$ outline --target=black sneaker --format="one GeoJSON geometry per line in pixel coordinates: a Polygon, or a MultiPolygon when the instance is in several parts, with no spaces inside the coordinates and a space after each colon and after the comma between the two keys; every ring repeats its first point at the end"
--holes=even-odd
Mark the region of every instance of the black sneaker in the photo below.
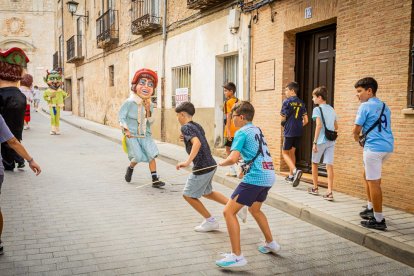
{"type": "Polygon", "coordinates": [[[25,167],[25,163],[23,161],[22,163],[18,163],[18,164],[17,168],[21,170],[25,167]]]}
{"type": "Polygon", "coordinates": [[[361,225],[364,227],[372,229],[381,230],[383,231],[387,229],[386,223],[384,218],[381,222],[377,222],[375,218],[371,218],[371,219],[363,221],[361,221],[361,225]]]}
{"type": "Polygon", "coordinates": [[[1,241],[0,242],[0,255],[3,255],[4,254],[3,245],[1,241]]]}
{"type": "Polygon", "coordinates": [[[287,176],[285,179],[285,182],[288,184],[292,184],[294,179],[292,175],[292,177],[287,176]]]}
{"type": "Polygon", "coordinates": [[[129,182],[127,183],[131,182],[131,180],[133,172],[133,168],[131,168],[128,166],[126,171],[125,178],[126,182],[129,182]]]}
{"type": "Polygon", "coordinates": [[[297,187],[299,185],[302,174],[302,171],[298,169],[297,168],[295,175],[294,173],[292,185],[293,187],[297,187]]]}
{"type": "Polygon", "coordinates": [[[363,219],[370,220],[368,219],[374,218],[373,209],[370,209],[372,210],[366,208],[365,210],[359,213],[360,217],[363,219]]]}
{"type": "Polygon", "coordinates": [[[159,178],[155,179],[154,179],[152,183],[152,187],[156,188],[160,188],[164,186],[165,186],[165,182],[161,181],[159,178]]]}

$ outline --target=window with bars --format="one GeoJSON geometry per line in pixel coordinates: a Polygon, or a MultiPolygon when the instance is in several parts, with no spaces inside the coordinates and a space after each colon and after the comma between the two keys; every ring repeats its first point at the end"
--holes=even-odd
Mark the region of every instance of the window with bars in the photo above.
{"type": "Polygon", "coordinates": [[[178,101],[182,101],[181,100],[180,96],[184,98],[186,93],[187,95],[187,101],[191,100],[190,94],[191,96],[191,65],[186,65],[184,66],[183,66],[172,68],[172,107],[177,107],[176,103],[177,103],[176,99],[178,99],[178,101]]]}
{"type": "Polygon", "coordinates": [[[109,86],[114,86],[114,65],[112,65],[108,67],[109,71],[108,69],[109,73],[109,86]]]}

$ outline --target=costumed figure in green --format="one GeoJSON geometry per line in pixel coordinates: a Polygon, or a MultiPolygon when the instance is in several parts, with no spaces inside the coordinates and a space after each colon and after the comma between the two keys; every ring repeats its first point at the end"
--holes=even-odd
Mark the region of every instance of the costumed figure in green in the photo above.
{"type": "Polygon", "coordinates": [[[62,75],[60,71],[52,70],[51,72],[47,71],[46,77],[44,77],[44,81],[46,82],[49,87],[48,89],[44,91],[43,98],[48,104],[50,112],[51,122],[51,128],[50,135],[59,135],[60,133],[59,124],[60,126],[60,114],[61,110],[64,106],[64,100],[70,95],[60,88],[62,84],[62,75]]]}

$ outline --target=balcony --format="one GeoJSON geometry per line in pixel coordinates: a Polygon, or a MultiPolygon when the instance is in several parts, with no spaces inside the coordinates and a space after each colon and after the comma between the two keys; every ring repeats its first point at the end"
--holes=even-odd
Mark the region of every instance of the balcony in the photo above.
{"type": "Polygon", "coordinates": [[[187,0],[187,8],[190,9],[194,9],[198,10],[207,9],[227,1],[219,0],[187,0]]]}
{"type": "Polygon", "coordinates": [[[161,27],[161,18],[158,16],[159,12],[159,8],[158,4],[151,0],[132,0],[132,17],[131,32],[136,35],[145,35],[154,31],[161,27]]]}
{"type": "Polygon", "coordinates": [[[119,33],[118,10],[111,10],[111,9],[107,11],[96,20],[96,25],[97,29],[96,33],[97,37],[97,48],[103,48],[101,49],[107,48],[114,45],[118,43],[119,39],[119,33]]]}
{"type": "Polygon", "coordinates": [[[67,63],[75,63],[83,60],[84,58],[82,50],[82,35],[73,35],[67,42],[67,63]]]}
{"type": "Polygon", "coordinates": [[[53,69],[55,70],[59,68],[60,67],[59,64],[59,53],[56,51],[53,55],[53,69]]]}

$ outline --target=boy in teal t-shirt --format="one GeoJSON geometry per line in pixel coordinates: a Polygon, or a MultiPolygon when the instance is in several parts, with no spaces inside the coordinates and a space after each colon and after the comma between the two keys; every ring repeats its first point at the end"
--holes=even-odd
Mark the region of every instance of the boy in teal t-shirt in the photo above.
{"type": "Polygon", "coordinates": [[[228,166],[237,163],[240,157],[245,161],[245,165],[242,165],[243,173],[243,177],[242,182],[238,185],[224,209],[224,214],[230,238],[232,250],[230,254],[225,254],[223,259],[216,261],[216,265],[225,268],[239,267],[247,264],[247,260],[242,255],[240,243],[240,229],[236,214],[245,206],[249,206],[249,211],[255,219],[265,237],[265,245],[259,246],[258,250],[262,253],[278,252],[281,246],[274,240],[266,217],[261,210],[261,206],[266,199],[267,195],[275,180],[274,168],[267,144],[260,129],[252,124],[254,113],[254,108],[248,101],[242,101],[234,106],[232,110],[232,119],[236,127],[240,127],[235,136],[231,149],[230,155],[224,160],[219,163],[220,166],[228,166]]]}

